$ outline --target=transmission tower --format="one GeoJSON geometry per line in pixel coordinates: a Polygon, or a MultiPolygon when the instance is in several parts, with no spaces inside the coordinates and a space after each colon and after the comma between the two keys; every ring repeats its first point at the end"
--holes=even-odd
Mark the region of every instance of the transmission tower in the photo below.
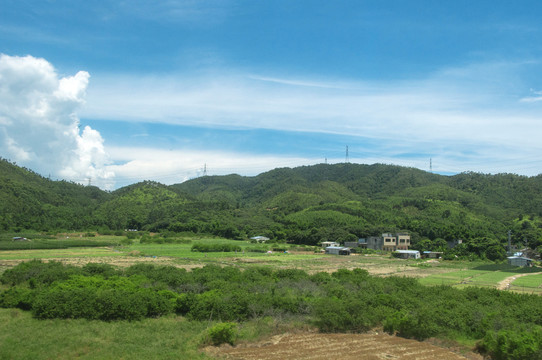
{"type": "Polygon", "coordinates": [[[207,167],[205,162],[203,172],[203,176],[207,176],[207,167]]]}
{"type": "Polygon", "coordinates": [[[347,144],[346,146],[346,150],[345,159],[345,163],[349,163],[349,149],[347,144]]]}
{"type": "Polygon", "coordinates": [[[432,173],[433,172],[432,167],[432,158],[430,158],[430,172],[432,173]]]}

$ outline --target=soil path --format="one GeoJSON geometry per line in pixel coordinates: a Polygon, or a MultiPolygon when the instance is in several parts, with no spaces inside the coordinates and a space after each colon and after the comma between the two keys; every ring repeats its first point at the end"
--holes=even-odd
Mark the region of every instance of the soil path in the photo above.
{"type": "Polygon", "coordinates": [[[542,272],[539,272],[535,273],[529,273],[519,274],[508,277],[497,284],[497,289],[502,290],[508,290],[512,282],[516,279],[520,277],[531,275],[535,275],[542,274],[542,272]]]}
{"type": "Polygon", "coordinates": [[[333,334],[306,333],[302,334],[285,334],[276,336],[265,342],[235,347],[224,346],[212,349],[207,348],[207,353],[220,359],[258,360],[282,360],[287,359],[310,360],[327,360],[331,359],[352,360],[364,359],[369,360],[394,359],[416,360],[421,359],[457,360],[462,359],[484,359],[480,355],[471,352],[464,354],[454,352],[449,349],[433,345],[427,342],[420,342],[379,333],[365,334],[333,334]]]}

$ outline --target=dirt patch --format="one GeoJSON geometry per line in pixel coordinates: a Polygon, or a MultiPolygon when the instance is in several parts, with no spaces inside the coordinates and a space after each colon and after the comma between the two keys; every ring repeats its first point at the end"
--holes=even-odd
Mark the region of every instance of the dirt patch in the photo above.
{"type": "Polygon", "coordinates": [[[240,345],[236,347],[224,346],[217,348],[210,347],[205,349],[208,354],[218,358],[246,360],[281,360],[285,359],[314,360],[340,359],[344,360],[365,359],[370,360],[393,359],[415,360],[422,359],[435,359],[450,360],[463,359],[482,360],[482,356],[471,352],[463,354],[425,342],[420,342],[388,335],[384,333],[375,332],[366,334],[324,334],[316,333],[294,334],[286,334],[275,336],[268,340],[255,344],[240,345]]]}

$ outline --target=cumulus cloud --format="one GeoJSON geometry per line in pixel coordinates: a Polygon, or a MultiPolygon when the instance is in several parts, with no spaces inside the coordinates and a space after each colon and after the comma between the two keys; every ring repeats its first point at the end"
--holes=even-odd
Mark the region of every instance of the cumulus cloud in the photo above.
{"type": "Polygon", "coordinates": [[[90,179],[93,184],[106,188],[112,188],[114,173],[106,168],[109,161],[101,135],[96,131],[86,126],[82,132],[79,128],[79,119],[76,113],[84,102],[89,76],[88,72],[82,71],[73,76],[60,77],[50,63],[43,59],[30,56],[20,57],[0,54],[0,154],[4,157],[30,168],[42,174],[86,184],[90,179]]]}

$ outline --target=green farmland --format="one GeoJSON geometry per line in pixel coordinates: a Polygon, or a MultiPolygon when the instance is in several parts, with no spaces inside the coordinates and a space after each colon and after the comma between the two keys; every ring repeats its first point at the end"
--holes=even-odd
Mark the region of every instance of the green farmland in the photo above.
{"type": "MultiPolygon", "coordinates": [[[[18,359],[80,358],[205,359],[215,356],[204,349],[216,342],[251,343],[288,332],[364,333],[374,328],[382,328],[388,333],[419,340],[435,337],[447,340],[452,347],[468,351],[476,348],[485,353],[495,353],[495,339],[506,338],[512,348],[539,335],[540,297],[529,294],[541,294],[542,275],[539,268],[518,268],[486,261],[400,260],[386,253],[358,254],[347,256],[324,255],[317,247],[282,244],[263,244],[209,237],[170,237],[82,236],[64,235],[43,240],[50,248],[0,250],[0,288],[1,358],[18,359]],[[213,340],[213,329],[230,329],[229,340],[213,340]],[[532,328],[525,328],[515,321],[518,315],[532,328]],[[68,247],[76,241],[97,245],[68,247]],[[373,312],[363,311],[363,304],[372,304],[373,312]],[[495,290],[506,281],[508,285],[504,291],[495,290]],[[119,308],[121,312],[110,312],[109,308],[119,308]],[[514,309],[505,308],[510,303],[516,304],[514,309]],[[494,309],[501,309],[498,317],[494,309]]],[[[530,348],[521,348],[521,354],[532,354],[530,348]]]]}

